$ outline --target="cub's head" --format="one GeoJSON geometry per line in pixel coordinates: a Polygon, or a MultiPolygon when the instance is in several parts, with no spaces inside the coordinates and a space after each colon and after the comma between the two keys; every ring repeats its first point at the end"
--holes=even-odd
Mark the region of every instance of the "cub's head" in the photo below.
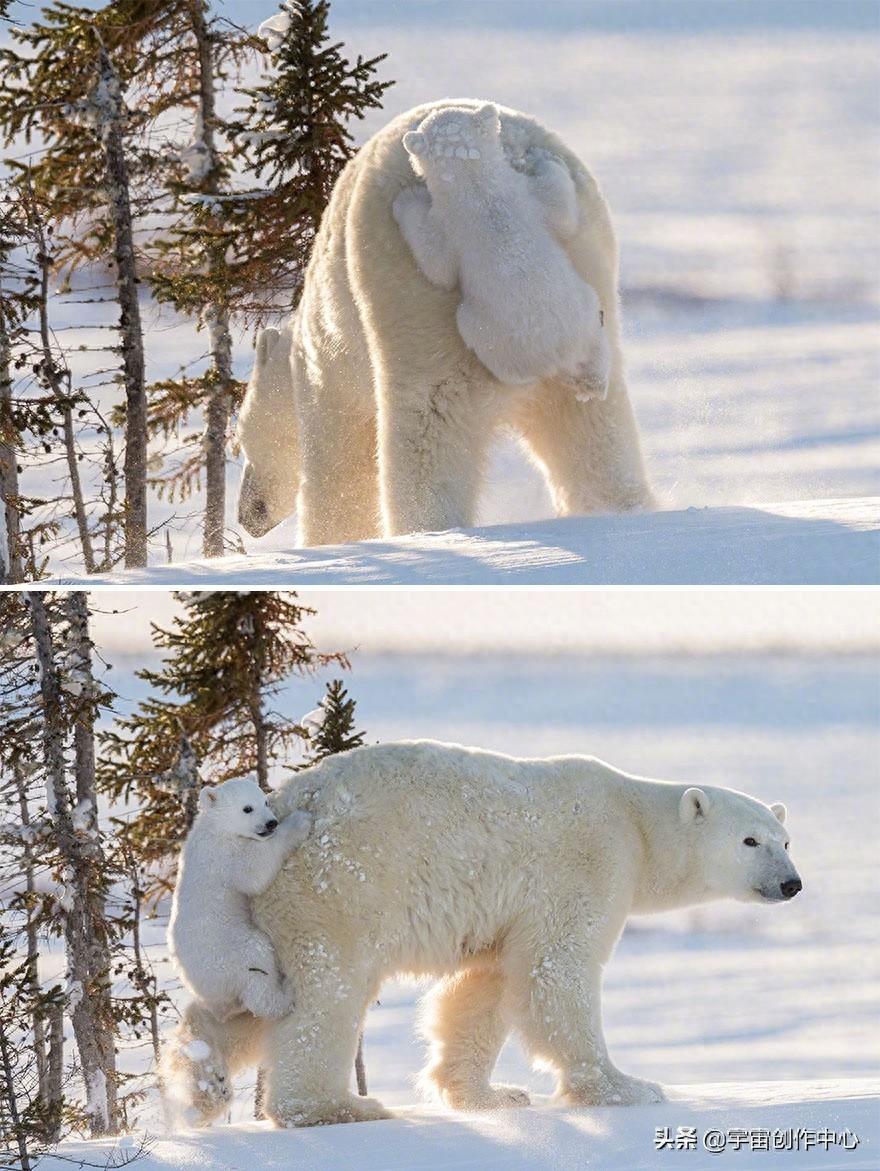
{"type": "Polygon", "coordinates": [[[278,819],[269,804],[266,795],[255,781],[249,778],[241,778],[228,781],[218,786],[202,788],[199,799],[199,815],[209,823],[211,828],[228,835],[262,840],[272,835],[278,824],[278,819]]]}
{"type": "Polygon", "coordinates": [[[410,157],[410,161],[417,174],[438,173],[441,179],[451,182],[462,169],[475,164],[483,164],[502,157],[501,130],[498,108],[493,103],[486,103],[474,109],[462,107],[444,107],[433,111],[419,124],[418,129],[404,134],[403,144],[410,157]]]}
{"type": "Polygon", "coordinates": [[[295,507],[299,481],[299,450],[295,395],[291,363],[291,341],[289,333],[266,327],[257,338],[254,366],[239,416],[236,436],[245,456],[238,503],[238,521],[252,537],[261,537],[289,516],[295,507]]]}
{"type": "Polygon", "coordinates": [[[789,854],[789,835],[784,826],[786,811],[783,804],[768,806],[734,790],[689,788],[680,796],[679,813],[685,845],[694,860],[694,879],[708,898],[732,898],[742,901],[783,901],[793,898],[802,888],[802,882],[789,854]]]}

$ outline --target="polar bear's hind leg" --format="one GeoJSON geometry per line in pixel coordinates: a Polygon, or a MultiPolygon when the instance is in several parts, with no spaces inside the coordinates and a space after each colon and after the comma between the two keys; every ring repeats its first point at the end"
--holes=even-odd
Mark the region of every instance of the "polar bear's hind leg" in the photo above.
{"type": "Polygon", "coordinates": [[[464,1110],[491,1109],[530,1104],[528,1094],[518,1087],[490,1084],[490,1077],[509,1029],[502,1010],[504,985],[502,972],[495,964],[471,967],[442,980],[427,998],[423,1023],[425,1033],[432,1040],[432,1060],[420,1079],[425,1086],[433,1089],[449,1108],[464,1110]]]}

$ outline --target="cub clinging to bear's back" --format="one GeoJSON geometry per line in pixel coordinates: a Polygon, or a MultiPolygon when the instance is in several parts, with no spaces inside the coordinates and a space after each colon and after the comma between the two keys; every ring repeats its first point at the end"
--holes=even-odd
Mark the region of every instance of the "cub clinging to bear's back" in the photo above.
{"type": "Polygon", "coordinates": [[[414,169],[427,185],[407,187],[394,201],[393,213],[420,269],[432,284],[451,291],[459,284],[462,296],[456,318],[461,338],[499,382],[523,386],[551,376],[572,387],[578,398],[606,398],[610,369],[610,352],[601,305],[594,289],[577,274],[562,245],[579,230],[579,210],[574,181],[565,163],[549,151],[532,151],[526,160],[529,174],[513,168],[503,152],[498,108],[488,103],[476,110],[452,107],[435,110],[402,139],[414,169]]]}
{"type": "Polygon", "coordinates": [[[306,839],[311,823],[307,815],[295,811],[279,823],[258,783],[242,777],[201,791],[197,816],[182,851],[169,926],[170,950],[186,985],[220,1019],[245,1010],[258,1017],[277,1018],[289,1011],[293,1001],[280,973],[271,941],[253,923],[248,899],[263,892],[274,879],[288,854],[306,839]]]}

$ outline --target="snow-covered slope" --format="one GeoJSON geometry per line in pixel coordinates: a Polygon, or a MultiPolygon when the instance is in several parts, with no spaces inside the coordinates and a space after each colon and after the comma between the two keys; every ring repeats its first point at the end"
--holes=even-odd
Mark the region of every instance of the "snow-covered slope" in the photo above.
{"type": "MultiPolygon", "coordinates": [[[[141,1171],[168,1171],[172,1168],[212,1171],[289,1171],[321,1171],[349,1167],[362,1171],[479,1171],[483,1169],[551,1171],[599,1169],[603,1171],[631,1171],[675,1165],[694,1171],[711,1167],[765,1168],[769,1166],[828,1171],[868,1171],[878,1166],[880,1143],[878,1129],[878,1082],[854,1081],[758,1083],[676,1088],[664,1105],[624,1109],[562,1109],[542,1102],[532,1107],[484,1114],[454,1114],[438,1109],[404,1107],[392,1121],[278,1132],[261,1123],[240,1124],[153,1140],[150,1151],[134,1165],[141,1171]],[[748,1138],[737,1154],[728,1134],[769,1131],[768,1144],[778,1133],[783,1143],[793,1134],[823,1132],[823,1141],[805,1150],[806,1137],[800,1138],[800,1150],[774,1150],[772,1154],[750,1149],[748,1138]],[[656,1149],[656,1131],[667,1127],[674,1144],[680,1128],[696,1128],[696,1149],[656,1149]],[[705,1146],[720,1142],[723,1135],[730,1147],[722,1157],[705,1146]]],[[[59,1152],[65,1159],[48,1158],[40,1164],[41,1171],[61,1171],[80,1159],[101,1167],[113,1143],[66,1143],[59,1152]]],[[[117,1154],[138,1147],[136,1138],[119,1145],[117,1154]]]]}
{"type": "Polygon", "coordinates": [[[146,584],[171,586],[317,584],[873,584],[880,581],[880,497],[666,511],[648,514],[573,518],[415,535],[386,540],[177,563],[99,577],[59,576],[59,584],[146,584]]]}

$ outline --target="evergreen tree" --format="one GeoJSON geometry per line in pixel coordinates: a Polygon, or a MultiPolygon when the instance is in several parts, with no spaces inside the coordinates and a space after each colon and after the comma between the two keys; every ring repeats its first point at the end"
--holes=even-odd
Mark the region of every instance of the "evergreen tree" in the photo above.
{"type": "Polygon", "coordinates": [[[252,290],[261,290],[264,302],[255,306],[258,319],[297,304],[313,242],[335,183],[355,149],[350,127],[352,119],[362,119],[368,110],[381,107],[384,92],[394,83],[377,80],[374,75],[385,54],[366,60],[359,56],[353,64],[344,56],[342,43],[329,43],[329,0],[285,0],[278,15],[260,27],[272,58],[272,70],[261,85],[240,91],[247,100],[235,129],[239,161],[266,186],[246,192],[229,207],[247,249],[233,263],[231,276],[241,297],[252,299],[252,290]]]}
{"type": "Polygon", "coordinates": [[[137,674],[153,691],[132,716],[117,719],[115,728],[104,735],[100,777],[102,789],[113,798],[137,799],[140,808],[128,822],[128,839],[140,863],[148,863],[175,857],[194,811],[200,785],[252,773],[265,791],[269,789],[269,768],[303,738],[303,727],[269,706],[289,677],[308,674],[332,661],[347,667],[344,655],[318,652],[302,628],[303,619],[315,612],[298,604],[295,593],[227,591],[194,595],[176,594],[184,609],[169,631],[154,627],[154,644],[165,653],[160,670],[144,669],[137,674]]]}
{"type": "Polygon", "coordinates": [[[350,698],[341,680],[334,680],[328,683],[319,708],[302,719],[308,733],[308,764],[312,765],[330,755],[359,747],[364,743],[366,733],[355,731],[355,717],[356,701],[350,698]]]}

